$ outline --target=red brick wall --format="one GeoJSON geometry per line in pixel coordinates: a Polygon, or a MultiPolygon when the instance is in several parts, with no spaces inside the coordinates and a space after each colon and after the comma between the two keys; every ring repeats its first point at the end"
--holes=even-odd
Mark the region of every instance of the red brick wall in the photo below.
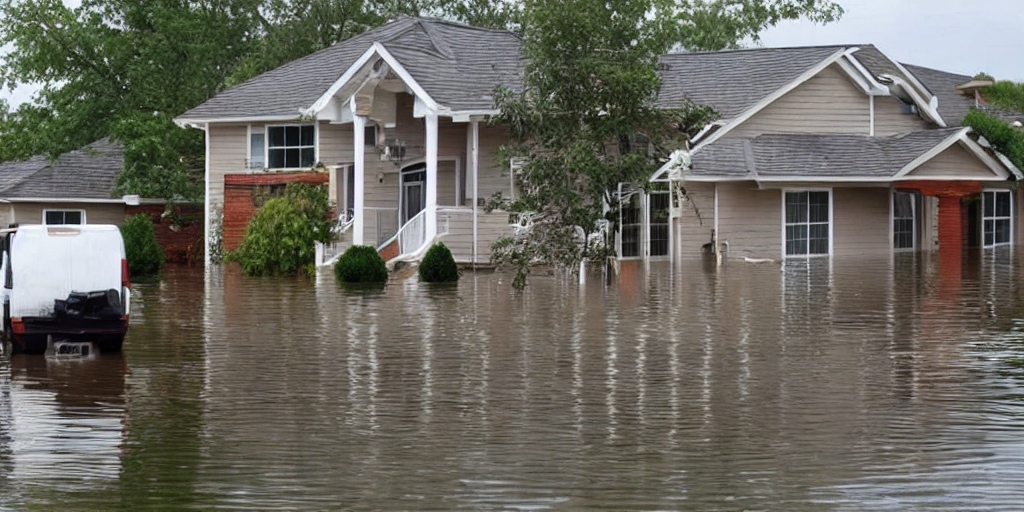
{"type": "Polygon", "coordinates": [[[224,206],[222,227],[223,231],[223,244],[225,252],[237,249],[244,237],[246,228],[256,212],[252,194],[256,186],[278,185],[292,183],[325,184],[329,183],[329,174],[316,172],[299,172],[291,173],[234,174],[225,176],[224,206]]]}
{"type": "Polygon", "coordinates": [[[163,216],[166,209],[164,205],[149,205],[125,206],[126,217],[142,214],[148,215],[153,222],[157,240],[165,254],[166,261],[176,263],[188,263],[202,260],[203,256],[204,208],[202,204],[184,204],[175,206],[175,215],[163,216]]]}

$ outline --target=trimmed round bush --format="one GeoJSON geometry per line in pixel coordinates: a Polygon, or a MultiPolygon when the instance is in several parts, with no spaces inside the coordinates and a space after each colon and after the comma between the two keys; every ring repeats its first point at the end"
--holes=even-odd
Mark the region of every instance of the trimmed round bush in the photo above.
{"type": "Polygon", "coordinates": [[[389,277],[386,265],[383,259],[374,247],[362,245],[356,245],[348,248],[339,258],[334,268],[336,278],[345,283],[385,283],[389,277]]]}
{"type": "Polygon", "coordinates": [[[154,224],[147,214],[139,214],[129,217],[120,229],[125,245],[126,257],[131,275],[140,277],[157,275],[164,264],[164,254],[156,238],[154,224]]]}
{"type": "Polygon", "coordinates": [[[419,266],[418,272],[420,280],[424,282],[438,283],[445,282],[457,282],[459,278],[459,271],[453,257],[451,252],[442,242],[438,242],[429,249],[419,266]]]}

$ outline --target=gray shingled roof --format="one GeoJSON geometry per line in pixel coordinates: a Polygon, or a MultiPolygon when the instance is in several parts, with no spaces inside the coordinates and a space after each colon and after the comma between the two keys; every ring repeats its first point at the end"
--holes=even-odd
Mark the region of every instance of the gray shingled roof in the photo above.
{"type": "Polygon", "coordinates": [[[791,179],[795,181],[826,181],[830,178],[891,178],[908,164],[963,128],[946,128],[920,131],[882,137],[847,134],[767,134],[748,139],[725,139],[712,144],[694,154],[691,176],[729,179],[744,178],[753,180],[766,179],[791,179]]]}
{"type": "Polygon", "coordinates": [[[522,64],[520,58],[521,39],[512,32],[474,27],[437,19],[401,18],[284,65],[220,93],[201,105],[181,115],[182,119],[239,118],[274,116],[298,116],[301,110],[309,108],[374,42],[381,43],[407,69],[414,79],[436,102],[453,110],[480,110],[494,108],[491,93],[497,85],[519,88],[522,64]]]}
{"type": "Polygon", "coordinates": [[[908,64],[902,64],[910,72],[938,98],[938,109],[940,114],[949,126],[958,126],[970,109],[974,107],[974,99],[963,95],[957,91],[956,87],[966,83],[971,80],[971,76],[954,73],[908,64]]]}
{"type": "Polygon", "coordinates": [[[0,199],[32,198],[85,199],[111,199],[117,178],[123,168],[124,158],[122,145],[103,139],[80,149],[63,154],[51,162],[43,157],[37,157],[21,162],[0,163],[0,199]]]}
{"type": "Polygon", "coordinates": [[[1019,121],[1024,122],[1024,113],[1005,110],[986,105],[975,106],[974,98],[959,93],[956,88],[972,80],[973,76],[953,73],[914,65],[902,64],[938,97],[938,106],[940,113],[950,126],[959,125],[970,110],[977,107],[1008,122],[1019,121]]]}
{"type": "Polygon", "coordinates": [[[822,47],[773,48],[667,54],[662,57],[662,84],[657,105],[667,108],[678,106],[686,98],[698,104],[709,105],[716,109],[725,120],[738,115],[846,46],[820,46],[822,47]]]}

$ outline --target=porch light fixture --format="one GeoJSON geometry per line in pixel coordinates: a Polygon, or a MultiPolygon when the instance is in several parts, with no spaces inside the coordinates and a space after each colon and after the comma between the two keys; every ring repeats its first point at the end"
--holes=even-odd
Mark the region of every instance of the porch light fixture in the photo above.
{"type": "Polygon", "coordinates": [[[400,164],[406,157],[406,146],[405,142],[396,138],[385,138],[380,149],[382,160],[386,158],[388,160],[396,164],[400,164]]]}

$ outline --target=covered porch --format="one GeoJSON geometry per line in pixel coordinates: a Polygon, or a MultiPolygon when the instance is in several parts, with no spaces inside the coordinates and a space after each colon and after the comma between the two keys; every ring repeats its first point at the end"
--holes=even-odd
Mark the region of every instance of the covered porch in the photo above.
{"type": "Polygon", "coordinates": [[[339,156],[345,160],[328,163],[331,199],[338,205],[337,243],[318,248],[318,265],[329,265],[350,245],[369,245],[377,248],[386,261],[419,259],[433,243],[444,240],[459,262],[483,262],[489,258],[489,243],[508,230],[507,214],[488,214],[483,211],[484,198],[495,192],[508,189],[509,177],[500,178],[501,171],[493,165],[481,164],[481,150],[489,160],[501,142],[493,128],[486,125],[487,113],[459,114],[437,104],[381,45],[375,45],[329,91],[317,116],[323,156],[339,156]],[[491,142],[481,148],[481,133],[491,142]]]}

